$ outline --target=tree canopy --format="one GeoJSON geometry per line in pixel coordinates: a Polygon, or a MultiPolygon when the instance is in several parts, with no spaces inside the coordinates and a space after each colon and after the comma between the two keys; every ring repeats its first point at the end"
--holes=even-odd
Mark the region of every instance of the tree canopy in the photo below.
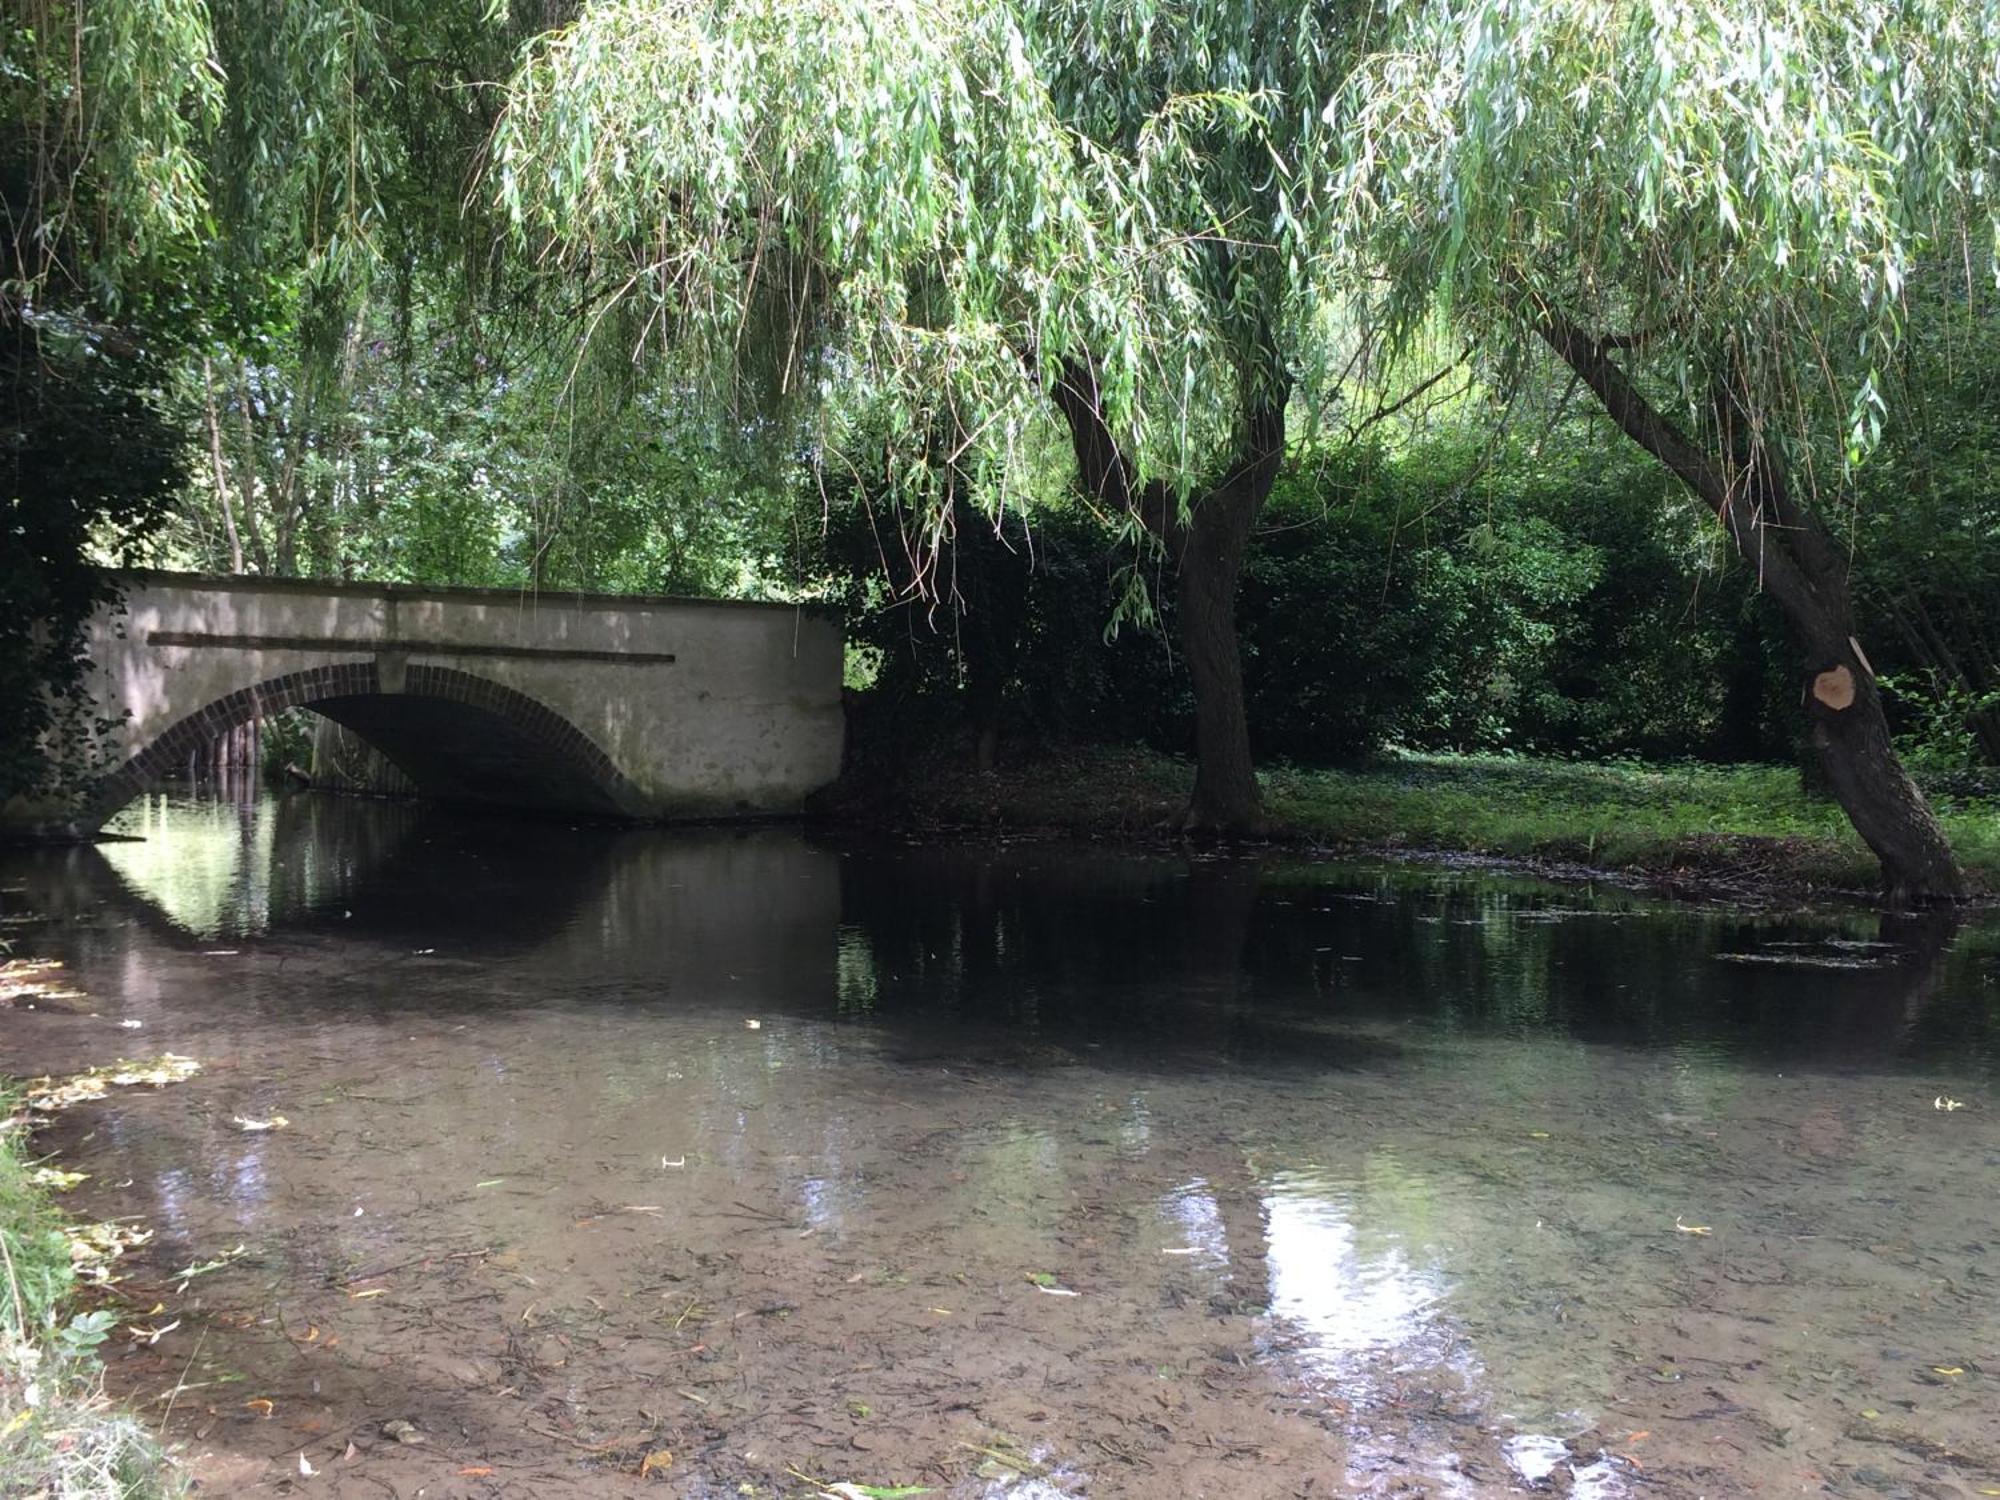
{"type": "Polygon", "coordinates": [[[1730,0],[1722,5],[1626,4],[1619,0],[1431,0],[1403,8],[1398,29],[1339,89],[1326,108],[1339,136],[1340,249],[1357,269],[1385,276],[1384,325],[1407,336],[1441,307],[1498,355],[1515,359],[1556,321],[1616,342],[1678,410],[1706,410],[1718,378],[1746,387],[1769,440],[1803,448],[1819,430],[1814,409],[1838,400],[1857,456],[1880,432],[1884,371],[1896,356],[1912,280],[1989,259],[2000,224],[2000,127],[1992,104],[2000,85],[2000,9],[1985,0],[1929,0],[1889,6],[1862,0],[1730,0]]]}

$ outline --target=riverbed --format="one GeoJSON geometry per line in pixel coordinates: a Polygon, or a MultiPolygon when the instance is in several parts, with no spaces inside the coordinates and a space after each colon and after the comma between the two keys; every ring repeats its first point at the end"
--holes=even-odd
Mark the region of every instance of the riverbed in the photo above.
{"type": "Polygon", "coordinates": [[[20,950],[62,960],[75,999],[0,1011],[0,1071],[29,1075],[172,1051],[202,1065],[187,1083],[117,1091],[61,1115],[41,1142],[87,1178],[66,1206],[151,1232],[120,1266],[132,1323],[108,1351],[111,1390],[163,1428],[212,1494],[809,1496],[843,1483],[986,1497],[1655,1496],[2000,1495],[2000,925],[1668,904],[1628,890],[1407,864],[1178,855],[1086,847],[829,840],[790,828],[631,831],[463,818],[417,804],[301,794],[236,801],[149,797],[116,825],[132,842],[0,857],[6,934],[20,950]]]}

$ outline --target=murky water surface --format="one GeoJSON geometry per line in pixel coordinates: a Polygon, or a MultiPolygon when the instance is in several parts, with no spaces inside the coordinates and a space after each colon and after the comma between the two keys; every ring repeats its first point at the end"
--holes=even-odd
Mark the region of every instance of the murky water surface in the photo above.
{"type": "Polygon", "coordinates": [[[1598,1495],[2000,1495],[2000,932],[1836,916],[1754,917],[1479,873],[1028,847],[829,846],[791,831],[634,833],[459,821],[413,806],[296,796],[241,806],[150,801],[125,815],[141,842],[9,858],[0,875],[16,941],[70,963],[80,1008],[0,1011],[5,1070],[32,1073],[169,1050],[203,1061],[194,1081],[75,1108],[45,1138],[90,1179],[72,1205],[156,1231],[125,1267],[155,1344],[128,1339],[110,1360],[113,1388],[162,1419],[213,1492],[351,1495],[807,1495],[820,1484],[923,1485],[948,1496],[1598,1495]]]}

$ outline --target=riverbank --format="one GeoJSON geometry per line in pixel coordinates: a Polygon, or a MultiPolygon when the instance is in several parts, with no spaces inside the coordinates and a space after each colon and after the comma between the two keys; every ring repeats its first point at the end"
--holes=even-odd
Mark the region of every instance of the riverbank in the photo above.
{"type": "MultiPolygon", "coordinates": [[[[1879,879],[1874,861],[1835,802],[1808,794],[1796,769],[1779,766],[1565,762],[1491,755],[1408,755],[1355,769],[1271,768],[1261,772],[1273,841],[1343,852],[1435,853],[1500,857],[1559,874],[1614,872],[1661,888],[1751,899],[1872,896],[1879,879]]],[[[1194,781],[1191,762],[1138,748],[1066,747],[1002,760],[991,774],[943,757],[913,763],[889,792],[843,785],[824,800],[827,817],[923,831],[1124,839],[1171,836],[1194,781]]],[[[1930,788],[1933,802],[1979,894],[2000,893],[2000,801],[1930,788]]]]}
{"type": "MultiPolygon", "coordinates": [[[[117,1325],[114,1313],[86,1307],[79,1295],[78,1265],[104,1264],[116,1247],[73,1226],[57,1205],[55,1194],[81,1179],[35,1158],[30,1136],[38,1118],[25,1085],[0,1076],[0,1494],[63,1500],[163,1500],[186,1493],[180,1477],[147,1429],[105,1397],[99,1349],[117,1325]]],[[[43,989],[39,965],[0,964],[0,1005],[43,989]]]]}

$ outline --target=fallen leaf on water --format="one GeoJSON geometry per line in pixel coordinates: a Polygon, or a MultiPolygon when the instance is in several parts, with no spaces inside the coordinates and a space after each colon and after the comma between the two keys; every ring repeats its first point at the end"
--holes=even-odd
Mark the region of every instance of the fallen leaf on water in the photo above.
{"type": "Polygon", "coordinates": [[[849,1482],[838,1482],[821,1486],[823,1494],[836,1497],[840,1500],[901,1500],[930,1493],[929,1489],[919,1486],[882,1486],[866,1485],[849,1482]]]}
{"type": "Polygon", "coordinates": [[[1934,1373],[1944,1376],[1959,1376],[1965,1373],[1963,1367],[1955,1366],[1948,1367],[1942,1366],[1932,1366],[1934,1373]]]}
{"type": "Polygon", "coordinates": [[[1076,1297],[1082,1295],[1074,1290],[1057,1286],[1042,1285],[1037,1283],[1036,1290],[1045,1294],[1063,1297],[1076,1297]]]}
{"type": "Polygon", "coordinates": [[[1674,1226],[1677,1231],[1686,1234],[1698,1236],[1711,1236],[1713,1227],[1706,1225],[1692,1225],[1684,1223],[1681,1217],[1677,1215],[1674,1226]]]}
{"type": "Polygon", "coordinates": [[[1551,1138],[1551,1133],[1546,1131],[1535,1130],[1528,1132],[1530,1138],[1538,1140],[1545,1140],[1551,1138]]]}
{"type": "Polygon", "coordinates": [[[491,1467],[483,1466],[464,1466],[458,1472],[459,1477],[486,1477],[491,1475],[495,1472],[491,1467]]]}
{"type": "Polygon", "coordinates": [[[245,1407],[259,1411],[266,1418],[270,1417],[274,1410],[274,1403],[267,1398],[253,1398],[242,1403],[245,1407]]]}
{"type": "Polygon", "coordinates": [[[673,1464],[673,1453],[665,1448],[653,1450],[645,1455],[640,1466],[639,1473],[642,1478],[649,1477],[657,1470],[665,1470],[673,1464]]]}
{"type": "Polygon", "coordinates": [[[1173,1247],[1161,1249],[1161,1254],[1175,1256],[1185,1256],[1199,1253],[1199,1247],[1173,1247]]]}
{"type": "Polygon", "coordinates": [[[409,1445],[421,1444],[427,1441],[425,1435],[410,1421],[403,1419],[395,1419],[382,1423],[381,1433],[400,1444],[409,1445]]]}
{"type": "Polygon", "coordinates": [[[302,1477],[311,1477],[317,1472],[301,1451],[298,1457],[298,1469],[302,1477]]]}
{"type": "Polygon", "coordinates": [[[259,1120],[237,1115],[232,1117],[232,1122],[240,1129],[248,1133],[272,1131],[286,1128],[290,1122],[281,1113],[264,1120],[259,1120]]]}
{"type": "Polygon", "coordinates": [[[375,1297],[386,1294],[387,1288],[371,1288],[371,1289],[355,1292],[351,1292],[347,1294],[351,1300],[360,1300],[375,1297]]]}
{"type": "Polygon", "coordinates": [[[1878,1410],[1871,1408],[1864,1408],[1859,1413],[1861,1417],[1867,1420],[1875,1420],[1879,1418],[1880,1414],[1878,1410]]]}

